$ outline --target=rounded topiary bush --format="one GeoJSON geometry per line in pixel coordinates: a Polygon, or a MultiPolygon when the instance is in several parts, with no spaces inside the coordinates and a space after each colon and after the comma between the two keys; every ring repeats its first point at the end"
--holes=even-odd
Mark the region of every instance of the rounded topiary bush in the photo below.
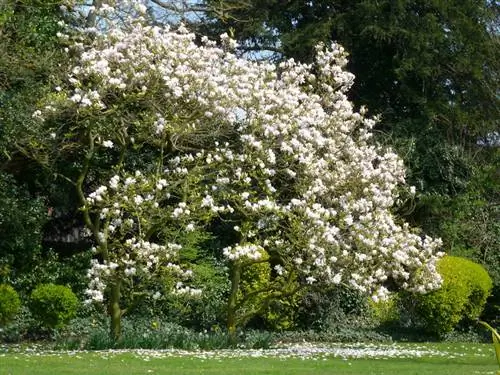
{"type": "Polygon", "coordinates": [[[33,316],[41,322],[44,327],[51,328],[60,328],[69,322],[76,314],[78,303],[78,299],[71,289],[63,285],[47,284],[42,284],[33,290],[30,300],[30,310],[33,316]]]}
{"type": "Polygon", "coordinates": [[[416,311],[428,332],[441,335],[453,330],[461,320],[466,319],[472,320],[478,318],[492,289],[492,281],[484,267],[465,258],[450,256],[446,256],[438,262],[438,270],[443,278],[443,284],[440,289],[427,294],[413,296],[416,311]]]}
{"type": "Polygon", "coordinates": [[[19,298],[18,294],[10,285],[4,284],[0,284],[0,325],[2,326],[6,324],[10,321],[17,315],[20,310],[21,306],[21,302],[19,298]]]}

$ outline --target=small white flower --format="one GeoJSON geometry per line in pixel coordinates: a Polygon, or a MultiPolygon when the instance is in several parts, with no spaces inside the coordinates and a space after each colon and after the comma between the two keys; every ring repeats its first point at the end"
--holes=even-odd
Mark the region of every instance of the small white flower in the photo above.
{"type": "Polygon", "coordinates": [[[315,278],[311,276],[310,276],[306,278],[306,282],[309,284],[314,284],[312,283],[316,282],[316,278],[315,278]]]}
{"type": "Polygon", "coordinates": [[[112,141],[110,140],[106,140],[102,142],[102,145],[107,148],[113,148],[114,145],[112,141]]]}
{"type": "Polygon", "coordinates": [[[161,293],[157,291],[152,297],[154,300],[158,300],[161,296],[161,293]]]}
{"type": "Polygon", "coordinates": [[[134,202],[136,205],[140,205],[142,204],[144,200],[142,196],[140,195],[136,195],[134,198],[134,202]]]}

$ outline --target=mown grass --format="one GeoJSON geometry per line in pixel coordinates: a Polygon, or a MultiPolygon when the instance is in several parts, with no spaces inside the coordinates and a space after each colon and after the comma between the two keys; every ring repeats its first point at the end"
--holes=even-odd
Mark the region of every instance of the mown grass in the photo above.
{"type": "MultiPolygon", "coordinates": [[[[59,352],[41,353],[37,351],[11,351],[0,353],[0,374],[24,375],[82,374],[130,375],[137,374],[229,374],[247,375],[256,374],[286,375],[290,374],[313,375],[340,374],[399,375],[411,374],[420,375],[451,375],[496,374],[497,366],[490,346],[474,344],[457,344],[453,345],[427,344],[422,347],[432,350],[446,351],[453,354],[448,357],[427,356],[415,358],[340,358],[324,355],[286,356],[267,356],[266,351],[235,351],[206,355],[202,352],[191,353],[181,352],[136,351],[120,352],[107,351],[93,352],[59,352]]],[[[399,347],[411,347],[410,343],[399,347]]]]}

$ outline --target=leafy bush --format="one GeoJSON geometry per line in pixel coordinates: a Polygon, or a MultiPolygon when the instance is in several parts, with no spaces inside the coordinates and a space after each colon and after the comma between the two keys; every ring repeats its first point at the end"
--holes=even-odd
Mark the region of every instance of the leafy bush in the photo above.
{"type": "Polygon", "coordinates": [[[21,302],[17,293],[10,285],[0,284],[0,325],[3,326],[13,319],[17,315],[19,311],[21,306],[21,302]]]}
{"type": "Polygon", "coordinates": [[[441,336],[452,331],[461,320],[472,320],[478,318],[492,289],[492,281],[485,269],[480,265],[464,258],[447,256],[438,261],[438,270],[443,278],[443,284],[440,289],[424,295],[415,295],[411,297],[415,303],[415,311],[422,321],[427,331],[441,336]]]}
{"type": "Polygon", "coordinates": [[[60,328],[69,322],[76,314],[78,303],[78,299],[71,289],[63,285],[47,284],[41,284],[31,293],[30,309],[34,317],[40,321],[46,328],[60,328]]]}
{"type": "Polygon", "coordinates": [[[19,312],[12,321],[8,322],[5,326],[0,329],[0,342],[7,343],[18,343],[29,340],[37,339],[36,335],[33,335],[32,332],[36,330],[35,325],[36,325],[27,306],[22,305],[19,312]]]}
{"type": "MultiPolygon", "coordinates": [[[[253,317],[247,314],[260,311],[268,294],[268,292],[255,293],[258,291],[266,290],[270,286],[271,276],[271,267],[269,262],[260,262],[254,263],[251,262],[247,263],[243,263],[242,268],[240,285],[237,297],[237,302],[242,305],[238,314],[243,315],[248,315],[249,319],[253,317]]],[[[261,249],[262,260],[268,260],[269,256],[267,252],[261,249]]]]}
{"type": "Polygon", "coordinates": [[[380,325],[385,325],[392,324],[398,321],[400,317],[399,308],[400,302],[400,298],[399,294],[394,293],[386,300],[382,300],[375,302],[369,298],[369,305],[374,322],[380,325]]]}
{"type": "MultiPolygon", "coordinates": [[[[271,299],[263,316],[265,327],[272,331],[280,331],[294,329],[297,324],[297,307],[302,297],[300,293],[296,293],[289,296],[273,299],[271,299]]],[[[283,288],[285,293],[290,289],[295,288],[296,284],[293,282],[283,288]]]]}
{"type": "Polygon", "coordinates": [[[366,324],[365,320],[369,318],[369,306],[366,296],[357,291],[342,285],[338,285],[327,289],[310,289],[303,296],[298,308],[298,328],[306,331],[313,330],[336,330],[341,327],[352,327],[354,318],[358,327],[366,324]]]}
{"type": "Polygon", "coordinates": [[[31,291],[41,284],[48,284],[71,285],[72,289],[79,297],[83,297],[85,289],[88,287],[88,280],[86,273],[90,265],[90,260],[92,256],[91,251],[82,252],[66,257],[62,257],[53,250],[49,249],[41,251],[34,251],[30,265],[29,272],[18,273],[12,283],[21,295],[29,296],[31,291]]]}
{"type": "MultiPolygon", "coordinates": [[[[12,176],[4,172],[0,172],[0,283],[9,283],[20,273],[29,271],[34,254],[40,247],[42,236],[42,230],[43,226],[47,220],[47,212],[41,199],[32,197],[24,186],[18,184],[12,176]]],[[[21,291],[18,287],[17,290],[21,291]]]]}
{"type": "MultiPolygon", "coordinates": [[[[193,264],[189,266],[193,271],[192,285],[201,285],[204,292],[200,295],[195,297],[183,294],[168,294],[164,300],[155,302],[149,305],[151,306],[150,316],[158,316],[167,315],[168,320],[174,323],[196,330],[210,330],[223,324],[225,320],[225,312],[227,305],[227,297],[230,286],[227,281],[227,269],[223,266],[214,262],[207,262],[200,264],[193,264]]],[[[144,309],[139,313],[144,316],[144,309]]]]}

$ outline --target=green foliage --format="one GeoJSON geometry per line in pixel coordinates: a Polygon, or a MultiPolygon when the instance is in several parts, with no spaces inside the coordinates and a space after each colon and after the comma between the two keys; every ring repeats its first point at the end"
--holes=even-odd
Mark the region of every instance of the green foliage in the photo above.
{"type": "Polygon", "coordinates": [[[73,291],[81,298],[83,298],[84,292],[88,285],[88,280],[86,276],[90,261],[92,255],[90,251],[78,253],[72,256],[62,257],[51,250],[42,252],[38,251],[34,253],[30,262],[27,266],[25,272],[18,273],[12,282],[22,295],[27,295],[40,284],[52,284],[71,285],[73,291]]]}
{"type": "Polygon", "coordinates": [[[36,334],[39,329],[39,327],[33,319],[31,314],[27,306],[23,305],[18,313],[13,320],[6,324],[0,331],[0,341],[7,343],[19,343],[25,341],[32,340],[38,338],[36,334]]]}
{"type": "Polygon", "coordinates": [[[30,309],[34,317],[40,321],[46,328],[58,328],[63,326],[69,322],[76,314],[78,305],[78,299],[71,289],[63,285],[47,284],[40,285],[32,292],[30,300],[30,309]]]}
{"type": "Polygon", "coordinates": [[[47,217],[43,202],[41,199],[30,196],[29,192],[23,187],[19,186],[11,175],[0,171],[0,282],[12,281],[17,275],[32,266],[34,254],[40,247],[42,236],[42,229],[47,217]]]}
{"type": "MultiPolygon", "coordinates": [[[[18,172],[30,170],[34,173],[27,178],[31,180],[39,174],[33,166],[23,156],[25,149],[19,146],[30,142],[36,148],[39,144],[40,140],[36,124],[31,117],[36,107],[36,103],[51,87],[55,83],[57,74],[67,59],[64,55],[57,34],[63,29],[57,22],[63,19],[62,13],[59,7],[63,1],[56,1],[46,2],[25,0],[21,1],[7,0],[0,3],[0,36],[0,118],[2,118],[2,127],[0,127],[0,161],[7,156],[7,162],[4,167],[18,172]]],[[[39,162],[43,165],[45,160],[40,158],[39,162]]]]}
{"type": "MultiPolygon", "coordinates": [[[[54,280],[55,275],[62,275],[58,270],[53,276],[54,266],[45,272],[41,264],[50,256],[41,240],[52,241],[51,247],[56,248],[56,241],[75,227],[74,222],[78,213],[75,206],[75,199],[67,192],[74,187],[59,177],[61,170],[74,168],[74,161],[78,156],[67,150],[49,149],[48,153],[65,154],[65,158],[57,157],[55,162],[60,170],[50,169],[46,141],[33,116],[39,100],[60,83],[60,74],[68,60],[57,34],[64,30],[59,21],[74,23],[70,12],[63,12],[60,7],[65,1],[15,0],[0,1],[0,282],[11,282],[22,295],[28,293],[38,284],[48,282],[66,283],[66,280],[54,280]],[[34,152],[28,152],[28,145],[33,148],[34,152]]],[[[71,254],[79,247],[72,244],[71,254]]],[[[81,282],[76,282],[75,288],[81,289],[81,282]]],[[[65,267],[65,263],[61,261],[59,270],[65,267]]]]}
{"type": "MultiPolygon", "coordinates": [[[[271,299],[267,308],[263,316],[266,328],[272,331],[277,331],[290,330],[296,328],[297,322],[297,307],[302,297],[300,293],[293,293],[292,295],[274,299],[271,299]]],[[[288,288],[294,288],[297,283],[292,283],[288,288]]]]}
{"type": "Polygon", "coordinates": [[[6,324],[10,321],[19,313],[21,306],[21,302],[17,293],[10,285],[4,284],[0,284],[0,325],[2,326],[6,324]]]}
{"type": "MultiPolygon", "coordinates": [[[[241,308],[239,314],[243,315],[248,314],[255,314],[260,311],[269,292],[271,277],[271,268],[268,259],[267,252],[263,258],[263,262],[244,264],[242,268],[240,286],[237,298],[237,303],[241,304],[241,308]]],[[[248,316],[249,319],[254,316],[248,316]]]]}
{"type": "Polygon", "coordinates": [[[413,294],[413,300],[416,304],[416,311],[422,320],[426,329],[430,332],[442,335],[452,330],[463,319],[473,320],[478,318],[491,291],[492,283],[491,279],[486,271],[481,265],[460,257],[446,256],[438,263],[438,269],[443,278],[443,284],[441,289],[424,295],[413,294]]]}
{"type": "Polygon", "coordinates": [[[320,331],[331,330],[335,330],[340,327],[347,327],[352,326],[354,321],[358,329],[361,324],[361,320],[365,320],[369,311],[369,307],[366,296],[357,291],[342,285],[327,288],[319,289],[312,289],[303,294],[302,298],[299,304],[297,322],[298,328],[304,330],[316,330],[320,331]]]}
{"type": "Polygon", "coordinates": [[[199,264],[192,264],[189,268],[193,270],[192,285],[199,286],[203,289],[202,295],[197,296],[167,294],[164,300],[151,305],[152,315],[161,315],[165,314],[171,322],[196,330],[212,330],[223,325],[229,290],[227,271],[225,267],[214,262],[208,262],[208,258],[205,263],[199,264]]]}
{"type": "Polygon", "coordinates": [[[400,316],[399,311],[400,302],[400,298],[398,294],[394,293],[393,292],[387,300],[383,300],[375,302],[370,299],[369,302],[369,307],[375,321],[376,322],[381,325],[391,324],[399,320],[400,316]]]}
{"type": "Polygon", "coordinates": [[[413,217],[423,224],[424,231],[430,235],[441,237],[450,255],[466,257],[483,265],[488,271],[493,280],[495,286],[500,285],[500,236],[500,182],[498,176],[498,166],[500,162],[500,148],[496,147],[489,150],[484,150],[485,156],[476,160],[479,165],[472,169],[473,174],[466,186],[467,190],[455,195],[442,195],[434,193],[423,194],[419,197],[413,217]]]}
{"type": "Polygon", "coordinates": [[[250,326],[255,326],[259,328],[263,326],[273,331],[278,330],[287,330],[296,327],[296,310],[300,296],[294,292],[298,285],[296,281],[283,278],[278,276],[274,277],[271,271],[271,264],[266,253],[263,258],[263,262],[250,262],[243,265],[237,301],[240,306],[239,314],[244,317],[243,324],[249,321],[250,326]]]}
{"type": "Polygon", "coordinates": [[[231,348],[262,349],[271,346],[272,335],[268,332],[252,331],[241,332],[237,335],[235,343],[226,331],[218,329],[210,331],[196,331],[165,320],[134,316],[123,319],[122,335],[118,341],[112,340],[109,335],[109,322],[104,318],[99,319],[91,318],[82,318],[73,320],[70,325],[59,331],[56,336],[55,348],[70,350],[78,349],[93,350],[142,348],[143,349],[170,349],[174,348],[188,350],[213,350],[231,348]]]}

